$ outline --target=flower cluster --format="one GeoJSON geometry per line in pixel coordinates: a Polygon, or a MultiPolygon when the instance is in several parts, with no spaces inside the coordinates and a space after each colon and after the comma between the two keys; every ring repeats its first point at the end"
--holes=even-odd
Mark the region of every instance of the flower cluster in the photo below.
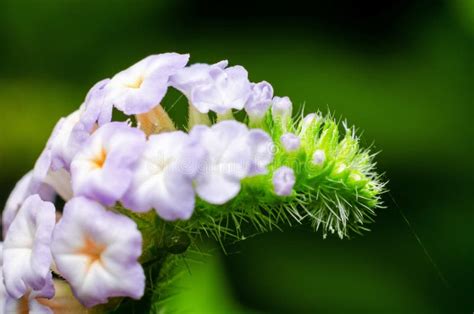
{"type": "Polygon", "coordinates": [[[369,152],[359,149],[357,139],[350,128],[345,127],[345,135],[341,141],[338,129],[332,118],[315,114],[293,119],[291,99],[276,96],[269,82],[251,83],[246,70],[240,66],[228,67],[228,61],[187,66],[189,54],[166,53],[148,57],[109,79],[102,80],[92,87],[79,109],[57,123],[33,170],[21,179],[11,194],[3,213],[2,273],[4,286],[0,281],[0,307],[16,312],[27,308],[30,312],[51,313],[50,302],[58,297],[58,285],[67,282],[75,298],[84,306],[89,308],[118,297],[141,298],[145,292],[145,273],[142,265],[148,249],[155,233],[148,233],[141,229],[140,220],[172,222],[190,234],[207,230],[230,215],[254,222],[260,227],[279,223],[288,215],[300,222],[307,217],[317,227],[345,237],[347,229],[355,230],[371,220],[374,208],[380,206],[379,196],[382,188],[369,152]],[[189,104],[188,132],[177,129],[160,104],[170,86],[185,94],[189,104]],[[126,121],[111,121],[115,109],[130,117],[126,121]],[[236,110],[245,110],[247,115],[242,123],[233,118],[236,110]],[[64,207],[55,207],[54,202],[58,196],[65,201],[64,207]]]}

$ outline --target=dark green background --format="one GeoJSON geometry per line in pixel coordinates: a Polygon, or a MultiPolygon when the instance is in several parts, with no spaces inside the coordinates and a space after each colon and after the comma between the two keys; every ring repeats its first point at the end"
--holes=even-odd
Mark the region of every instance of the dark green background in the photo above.
{"type": "MultiPolygon", "coordinates": [[[[0,203],[4,202],[16,180],[31,168],[57,119],[78,107],[90,86],[150,54],[171,51],[192,53],[192,62],[215,62],[226,58],[247,68],[253,81],[266,80],[272,83],[277,95],[290,95],[297,109],[304,103],[307,111],[329,109],[363,130],[363,142],[381,151],[377,159],[380,171],[385,172],[391,192],[384,197],[388,208],[380,211],[371,233],[345,241],[332,238],[325,240],[306,226],[290,231],[262,235],[228,248],[229,256],[218,255],[190,263],[191,273],[183,276],[179,284],[184,292],[172,301],[178,309],[190,313],[255,312],[301,313],[472,313],[474,309],[474,273],[473,138],[472,107],[474,103],[474,0],[418,1],[314,1],[314,7],[300,0],[284,3],[243,1],[153,1],[141,0],[95,1],[90,0],[44,1],[1,0],[0,9],[0,203]],[[405,214],[412,228],[403,220],[400,211],[405,214]],[[417,242],[414,232],[419,236],[422,246],[417,242]],[[422,247],[432,256],[433,264],[422,247]]],[[[178,104],[170,112],[179,121],[184,121],[185,107],[178,104]]]]}

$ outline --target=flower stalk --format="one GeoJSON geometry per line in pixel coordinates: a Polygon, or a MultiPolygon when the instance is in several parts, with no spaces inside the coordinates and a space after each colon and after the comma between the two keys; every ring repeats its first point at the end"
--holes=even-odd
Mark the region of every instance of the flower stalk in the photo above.
{"type": "Polygon", "coordinates": [[[153,134],[157,134],[163,132],[170,132],[176,130],[173,122],[161,105],[158,105],[146,113],[137,114],[135,115],[139,128],[148,136],[153,134]]]}

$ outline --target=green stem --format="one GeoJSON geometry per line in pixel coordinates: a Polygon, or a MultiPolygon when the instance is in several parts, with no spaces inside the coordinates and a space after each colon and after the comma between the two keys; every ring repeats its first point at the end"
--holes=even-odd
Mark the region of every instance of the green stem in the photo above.
{"type": "Polygon", "coordinates": [[[192,104],[189,104],[188,117],[188,129],[191,130],[193,126],[198,125],[205,125],[210,126],[211,124],[208,114],[199,112],[192,104]]]}
{"type": "Polygon", "coordinates": [[[227,120],[235,120],[234,116],[233,115],[232,110],[229,110],[221,114],[219,112],[217,115],[217,122],[219,122],[227,120]]]}

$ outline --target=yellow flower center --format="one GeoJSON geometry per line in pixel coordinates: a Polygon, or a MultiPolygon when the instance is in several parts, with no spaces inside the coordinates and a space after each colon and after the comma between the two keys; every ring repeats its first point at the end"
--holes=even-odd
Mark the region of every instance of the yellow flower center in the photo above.
{"type": "Polygon", "coordinates": [[[105,245],[97,243],[89,237],[85,237],[84,245],[76,252],[79,254],[86,255],[89,259],[89,266],[90,266],[96,262],[101,262],[101,256],[104,251],[105,251],[106,247],[105,245]]]}
{"type": "Polygon", "coordinates": [[[143,76],[139,76],[139,77],[135,79],[135,80],[131,82],[126,84],[127,87],[131,88],[136,89],[140,88],[144,80],[144,78],[143,76]]]}
{"type": "Polygon", "coordinates": [[[100,169],[103,168],[104,165],[107,158],[107,153],[105,149],[103,148],[102,148],[99,154],[92,159],[91,162],[92,163],[94,168],[100,169]]]}

